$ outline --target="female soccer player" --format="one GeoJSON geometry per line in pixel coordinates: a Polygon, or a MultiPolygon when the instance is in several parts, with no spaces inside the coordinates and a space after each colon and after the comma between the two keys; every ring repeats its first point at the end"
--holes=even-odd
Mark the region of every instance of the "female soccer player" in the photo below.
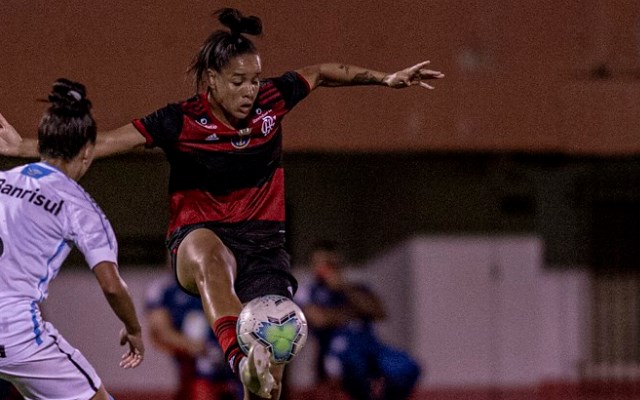
{"type": "Polygon", "coordinates": [[[75,243],[94,273],[111,308],[124,325],[120,337],[121,344],[129,344],[129,350],[123,355],[120,365],[124,368],[135,368],[142,360],[144,353],[140,324],[126,285],[119,275],[117,267],[117,243],[110,224],[98,206],[76,182],[86,173],[93,159],[96,136],[96,126],[90,111],[91,103],[85,96],[85,86],[63,79],[56,81],[49,97],[50,105],[40,122],[38,132],[38,149],[42,161],[20,166],[0,173],[0,377],[12,383],[26,399],[89,399],[106,400],[111,399],[96,372],[83,355],[63,338],[52,324],[42,319],[38,304],[47,297],[49,284],[57,275],[63,262],[75,243]]]}
{"type": "MultiPolygon", "coordinates": [[[[432,89],[424,80],[445,77],[441,72],[426,69],[427,61],[391,74],[340,64],[322,64],[305,67],[270,79],[261,79],[261,59],[253,43],[246,35],[259,35],[262,31],[261,19],[254,17],[244,17],[238,10],[226,8],[217,12],[218,19],[229,30],[217,30],[208,37],[194,59],[191,68],[195,78],[197,94],[190,99],[169,105],[118,129],[99,135],[95,153],[99,157],[145,148],[159,147],[164,150],[171,167],[169,183],[171,213],[167,241],[172,254],[177,281],[185,290],[201,296],[207,316],[232,369],[238,373],[246,388],[245,399],[256,398],[250,392],[262,397],[278,399],[283,366],[269,366],[268,355],[258,347],[246,359],[238,346],[235,330],[236,321],[243,304],[258,296],[276,294],[292,297],[298,284],[290,272],[289,257],[285,249],[284,177],[282,167],[282,118],[315,88],[360,85],[381,85],[397,89],[416,85],[432,89]]],[[[24,140],[0,115],[0,154],[29,157],[33,152],[33,141],[24,140]]]]}

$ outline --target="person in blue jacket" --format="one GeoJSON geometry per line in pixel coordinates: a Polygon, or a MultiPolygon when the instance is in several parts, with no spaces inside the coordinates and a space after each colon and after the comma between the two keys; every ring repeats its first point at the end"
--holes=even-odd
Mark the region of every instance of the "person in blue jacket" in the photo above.
{"type": "Polygon", "coordinates": [[[319,381],[324,382],[333,380],[338,382],[347,394],[354,400],[400,400],[407,399],[413,391],[421,372],[421,367],[410,355],[383,342],[375,334],[373,323],[384,319],[386,315],[383,304],[377,295],[365,285],[353,283],[347,280],[343,272],[343,258],[338,242],[324,240],[315,244],[310,254],[310,261],[313,272],[313,279],[306,292],[302,291],[299,299],[309,323],[310,331],[317,339],[318,347],[316,365],[319,381]]]}

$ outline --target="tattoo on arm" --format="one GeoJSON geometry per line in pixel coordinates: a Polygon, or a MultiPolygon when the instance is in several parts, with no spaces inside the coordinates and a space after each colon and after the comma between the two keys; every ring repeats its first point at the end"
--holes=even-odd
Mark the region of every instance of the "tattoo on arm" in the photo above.
{"type": "Polygon", "coordinates": [[[371,71],[361,68],[354,68],[351,66],[344,64],[337,64],[327,69],[327,72],[322,75],[321,83],[318,85],[325,86],[348,86],[363,85],[380,84],[382,83],[382,79],[378,77],[371,71]]]}
{"type": "MultiPolygon", "coordinates": [[[[381,81],[375,77],[372,73],[368,71],[364,71],[355,75],[351,78],[349,82],[354,85],[365,84],[378,83],[381,81]]],[[[350,77],[350,67],[347,65],[340,65],[339,68],[345,71],[345,76],[350,77]]]]}
{"type": "Polygon", "coordinates": [[[355,75],[351,80],[351,83],[355,85],[364,85],[369,84],[380,83],[381,81],[374,76],[374,75],[367,71],[355,75]]]}

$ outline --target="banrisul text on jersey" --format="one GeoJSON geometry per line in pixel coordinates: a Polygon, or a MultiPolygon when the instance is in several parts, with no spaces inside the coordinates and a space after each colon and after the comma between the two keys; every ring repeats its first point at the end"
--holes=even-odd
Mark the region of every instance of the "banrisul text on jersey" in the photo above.
{"type": "Polygon", "coordinates": [[[36,206],[41,207],[46,211],[56,216],[58,215],[62,208],[64,200],[55,201],[48,198],[44,195],[39,193],[40,189],[30,190],[17,186],[6,183],[6,179],[0,179],[0,196],[8,196],[24,200],[36,206]]]}

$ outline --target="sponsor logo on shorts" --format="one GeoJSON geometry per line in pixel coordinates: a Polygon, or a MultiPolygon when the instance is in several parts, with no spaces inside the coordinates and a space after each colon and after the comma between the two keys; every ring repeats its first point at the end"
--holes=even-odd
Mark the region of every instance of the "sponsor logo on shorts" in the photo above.
{"type": "Polygon", "coordinates": [[[4,345],[0,345],[0,358],[4,358],[8,357],[6,355],[5,347],[4,345]]]}

